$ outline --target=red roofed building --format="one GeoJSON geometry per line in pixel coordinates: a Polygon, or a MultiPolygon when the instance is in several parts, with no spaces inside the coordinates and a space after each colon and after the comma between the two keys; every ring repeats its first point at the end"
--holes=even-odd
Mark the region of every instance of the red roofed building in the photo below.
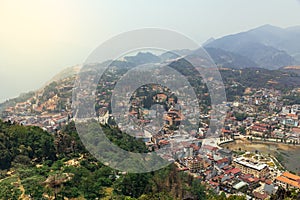
{"type": "Polygon", "coordinates": [[[219,160],[218,160],[215,162],[216,166],[220,167],[218,168],[223,168],[225,166],[229,165],[230,162],[228,158],[223,158],[219,160]]]}
{"type": "Polygon", "coordinates": [[[160,140],[158,144],[161,146],[165,146],[170,144],[170,142],[166,140],[160,140]]]}
{"type": "Polygon", "coordinates": [[[262,136],[267,133],[268,129],[264,127],[256,125],[255,125],[251,127],[250,130],[250,134],[253,135],[258,136],[262,136]]]}
{"type": "Polygon", "coordinates": [[[268,198],[268,194],[264,193],[260,193],[255,191],[254,190],[253,195],[257,200],[263,200],[268,198]]]}
{"type": "Polygon", "coordinates": [[[300,177],[296,175],[292,174],[288,172],[284,172],[282,175],[276,178],[276,182],[279,186],[283,186],[282,187],[287,189],[288,188],[296,188],[300,189],[300,177]]]}
{"type": "Polygon", "coordinates": [[[195,144],[191,144],[190,147],[192,147],[194,151],[199,151],[200,147],[195,144]]]}
{"type": "Polygon", "coordinates": [[[231,174],[235,176],[241,174],[241,170],[238,168],[235,168],[225,171],[225,174],[231,174]]]}
{"type": "Polygon", "coordinates": [[[201,148],[201,150],[207,153],[216,153],[216,151],[220,148],[209,145],[203,145],[201,148]]]}

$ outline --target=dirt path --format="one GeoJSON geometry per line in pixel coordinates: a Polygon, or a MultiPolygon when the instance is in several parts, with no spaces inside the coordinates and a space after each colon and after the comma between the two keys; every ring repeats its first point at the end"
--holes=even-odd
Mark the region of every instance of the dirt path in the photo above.
{"type": "Polygon", "coordinates": [[[19,177],[18,176],[18,181],[17,182],[19,186],[19,188],[22,193],[20,197],[19,196],[19,200],[29,200],[29,198],[26,194],[25,196],[25,191],[24,187],[21,183],[21,181],[19,177]]]}

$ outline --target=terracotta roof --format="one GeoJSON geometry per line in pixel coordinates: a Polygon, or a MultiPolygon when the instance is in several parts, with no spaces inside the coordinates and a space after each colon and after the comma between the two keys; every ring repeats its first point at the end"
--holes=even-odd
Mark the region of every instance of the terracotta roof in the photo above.
{"type": "Polygon", "coordinates": [[[231,168],[231,166],[227,165],[229,166],[225,166],[224,165],[223,170],[227,170],[231,168]]]}
{"type": "Polygon", "coordinates": [[[265,132],[268,130],[266,128],[259,126],[252,126],[251,129],[252,130],[260,132],[265,132]]]}
{"type": "Polygon", "coordinates": [[[276,178],[276,180],[287,184],[292,186],[300,188],[300,186],[299,182],[291,180],[283,176],[280,176],[276,178]]]}
{"type": "Polygon", "coordinates": [[[286,177],[295,181],[299,181],[300,180],[300,176],[298,176],[288,172],[285,172],[281,175],[285,177],[286,177]]]}
{"type": "Polygon", "coordinates": [[[266,193],[262,193],[262,194],[258,192],[254,191],[256,192],[253,192],[254,197],[258,198],[259,199],[263,199],[263,200],[269,197],[268,196],[266,193]]]}
{"type": "Polygon", "coordinates": [[[191,144],[190,146],[196,151],[197,151],[201,148],[195,144],[191,144]]]}
{"type": "Polygon", "coordinates": [[[165,145],[168,145],[170,142],[166,140],[161,140],[160,139],[159,144],[165,145]]]}
{"type": "Polygon", "coordinates": [[[251,178],[246,179],[250,182],[255,182],[255,179],[250,177],[251,178]]]}
{"type": "Polygon", "coordinates": [[[292,128],[292,132],[296,133],[300,133],[300,128],[292,128]]]}
{"type": "Polygon", "coordinates": [[[272,183],[272,181],[268,179],[264,181],[266,182],[265,183],[269,185],[273,184],[272,183]]]}
{"type": "Polygon", "coordinates": [[[160,93],[156,95],[159,99],[166,99],[167,97],[167,95],[162,93],[160,93]]]}
{"type": "Polygon", "coordinates": [[[242,171],[238,168],[235,168],[231,170],[231,173],[234,174],[240,173],[242,171]]]}
{"type": "Polygon", "coordinates": [[[299,117],[295,114],[290,113],[286,115],[293,118],[297,118],[299,117]]]}
{"type": "Polygon", "coordinates": [[[211,181],[209,181],[210,185],[215,186],[219,186],[219,183],[211,181]]]}
{"type": "Polygon", "coordinates": [[[240,178],[244,180],[246,180],[252,177],[252,174],[243,174],[239,176],[241,177],[240,178]]]}
{"type": "Polygon", "coordinates": [[[218,148],[216,147],[214,147],[210,145],[203,145],[202,148],[205,149],[212,151],[218,150],[218,148]]]}
{"type": "Polygon", "coordinates": [[[228,158],[224,158],[216,161],[217,164],[228,163],[229,161],[229,159],[228,158]]]}
{"type": "Polygon", "coordinates": [[[225,174],[230,174],[230,173],[235,175],[236,174],[241,172],[242,171],[238,168],[235,168],[225,171],[225,174]]]}

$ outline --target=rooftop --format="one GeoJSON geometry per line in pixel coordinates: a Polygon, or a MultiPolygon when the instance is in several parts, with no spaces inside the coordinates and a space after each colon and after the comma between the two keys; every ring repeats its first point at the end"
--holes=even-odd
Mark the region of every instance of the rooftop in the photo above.
{"type": "Polygon", "coordinates": [[[267,164],[260,163],[256,163],[249,161],[251,160],[246,160],[245,158],[241,157],[237,158],[235,158],[234,161],[235,162],[239,164],[244,165],[244,166],[249,167],[256,170],[260,171],[266,167],[267,167],[267,164]]]}
{"type": "Polygon", "coordinates": [[[234,189],[238,190],[247,185],[248,185],[246,182],[242,181],[233,186],[234,189]]]}
{"type": "Polygon", "coordinates": [[[276,178],[276,180],[287,184],[290,185],[294,186],[295,187],[300,188],[300,183],[296,181],[294,181],[290,179],[283,176],[280,176],[276,178]]]}
{"type": "Polygon", "coordinates": [[[287,178],[291,179],[295,181],[300,181],[300,176],[298,176],[288,172],[285,172],[281,175],[287,178]]]}

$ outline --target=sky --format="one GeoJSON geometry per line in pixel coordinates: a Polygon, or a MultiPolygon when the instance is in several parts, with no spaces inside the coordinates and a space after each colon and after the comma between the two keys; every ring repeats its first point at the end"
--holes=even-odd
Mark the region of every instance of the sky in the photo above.
{"type": "Polygon", "coordinates": [[[186,35],[200,44],[211,37],[218,38],[226,35],[248,30],[266,24],[271,24],[276,26],[285,27],[300,25],[300,0],[166,0],[35,0],[20,1],[16,0],[0,0],[0,81],[1,87],[0,102],[16,96],[20,93],[38,89],[56,74],[65,68],[83,63],[92,51],[103,42],[120,33],[136,29],[150,27],[171,29],[186,35]]]}

